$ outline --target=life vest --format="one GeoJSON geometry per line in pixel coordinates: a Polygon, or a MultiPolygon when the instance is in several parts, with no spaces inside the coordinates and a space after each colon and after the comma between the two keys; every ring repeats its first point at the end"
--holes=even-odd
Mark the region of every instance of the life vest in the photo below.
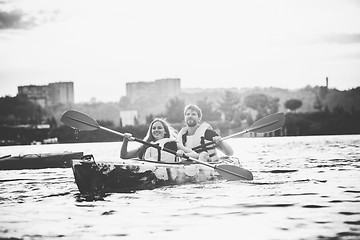
{"type": "MultiPolygon", "coordinates": [[[[153,147],[148,147],[145,152],[143,158],[146,160],[150,160],[166,162],[178,162],[178,158],[173,154],[169,153],[153,147]]],[[[176,140],[172,138],[164,138],[150,143],[154,144],[158,144],[161,148],[166,148],[175,152],[177,151],[176,140]]]]}
{"type": "Polygon", "coordinates": [[[210,161],[217,161],[218,157],[216,153],[215,145],[205,146],[206,143],[211,142],[211,141],[205,139],[205,133],[208,129],[212,130],[212,129],[211,125],[205,122],[203,122],[196,130],[194,134],[195,135],[190,136],[192,137],[192,142],[190,143],[186,140],[188,140],[188,128],[186,127],[182,128],[179,133],[179,140],[182,144],[184,146],[190,148],[196,152],[199,153],[203,152],[207,152],[208,153],[210,157],[210,161]]]}

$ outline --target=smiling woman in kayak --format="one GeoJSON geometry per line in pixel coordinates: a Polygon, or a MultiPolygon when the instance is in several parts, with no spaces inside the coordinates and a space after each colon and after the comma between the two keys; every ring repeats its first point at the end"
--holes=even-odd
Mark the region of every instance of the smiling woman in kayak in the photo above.
{"type": "Polygon", "coordinates": [[[147,134],[144,139],[144,141],[160,145],[160,146],[171,150],[176,152],[177,157],[167,152],[161,151],[156,148],[143,145],[135,149],[128,151],[127,149],[128,145],[128,141],[134,140],[132,136],[129,132],[124,134],[124,140],[121,149],[120,158],[124,159],[135,158],[158,161],[169,162],[177,162],[179,157],[183,156],[184,153],[187,157],[198,158],[198,154],[194,151],[188,148],[183,146],[176,141],[176,135],[175,130],[171,128],[165,120],[160,118],[155,118],[151,123],[148,130],[147,134]]]}

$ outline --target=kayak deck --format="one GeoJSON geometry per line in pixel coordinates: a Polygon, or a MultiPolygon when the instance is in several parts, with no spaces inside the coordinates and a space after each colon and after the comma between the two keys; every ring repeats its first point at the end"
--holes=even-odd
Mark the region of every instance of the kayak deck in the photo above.
{"type": "MultiPolygon", "coordinates": [[[[179,163],[172,163],[158,162],[134,159],[120,159],[116,161],[106,161],[96,162],[90,154],[81,159],[72,160],[72,167],[76,183],[80,192],[86,194],[93,193],[126,192],[130,192],[138,190],[152,189],[163,186],[184,184],[189,183],[194,183],[217,180],[222,178],[217,171],[212,168],[199,164],[191,162],[179,163]]],[[[216,164],[227,162],[237,166],[241,166],[238,159],[233,157],[227,157],[216,164]]]]}

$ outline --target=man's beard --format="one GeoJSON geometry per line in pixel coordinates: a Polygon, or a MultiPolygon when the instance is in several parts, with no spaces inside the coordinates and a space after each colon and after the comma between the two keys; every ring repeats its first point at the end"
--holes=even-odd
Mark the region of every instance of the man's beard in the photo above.
{"type": "Polygon", "coordinates": [[[191,119],[188,119],[190,120],[187,120],[186,124],[188,125],[186,126],[193,127],[197,125],[197,123],[195,120],[191,119]]]}

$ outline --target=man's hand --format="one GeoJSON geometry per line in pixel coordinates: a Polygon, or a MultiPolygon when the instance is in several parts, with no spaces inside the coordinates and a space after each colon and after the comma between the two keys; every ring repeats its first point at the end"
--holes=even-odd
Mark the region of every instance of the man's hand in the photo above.
{"type": "Polygon", "coordinates": [[[206,152],[201,152],[199,155],[199,160],[205,162],[209,162],[210,161],[210,157],[208,153],[206,152]]]}
{"type": "Polygon", "coordinates": [[[176,155],[176,156],[181,157],[183,157],[185,153],[183,150],[177,150],[176,155]]]}
{"type": "Polygon", "coordinates": [[[214,136],[212,140],[215,144],[217,144],[222,141],[220,140],[223,139],[219,136],[214,136]]]}

